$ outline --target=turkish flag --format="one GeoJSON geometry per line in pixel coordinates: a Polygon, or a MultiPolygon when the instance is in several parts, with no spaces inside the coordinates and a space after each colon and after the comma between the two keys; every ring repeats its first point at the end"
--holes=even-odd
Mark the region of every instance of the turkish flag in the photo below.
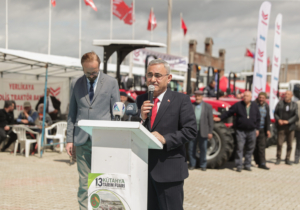
{"type": "Polygon", "coordinates": [[[84,1],[86,5],[86,6],[90,6],[91,7],[96,11],[97,11],[97,9],[93,1],[94,0],[84,0],[84,1]]]}
{"type": "Polygon", "coordinates": [[[132,3],[130,8],[129,9],[129,10],[125,16],[125,18],[123,20],[125,24],[127,24],[132,25],[134,21],[135,21],[132,12],[133,14],[133,3],[132,3]]]}
{"type": "Polygon", "coordinates": [[[51,0],[51,3],[54,8],[56,5],[56,1],[55,0],[51,0]]]}
{"type": "Polygon", "coordinates": [[[150,31],[155,29],[157,25],[157,23],[154,13],[152,11],[151,9],[148,21],[148,25],[147,30],[151,30],[150,31]]]}
{"type": "MultiPolygon", "coordinates": [[[[113,0],[113,15],[117,16],[120,20],[124,20],[122,19],[127,15],[128,17],[128,12],[129,14],[130,10],[132,15],[132,6],[130,9],[127,5],[123,0],[113,0]]],[[[130,18],[129,16],[128,18],[130,18]]]]}
{"type": "Polygon", "coordinates": [[[185,36],[187,32],[187,28],[185,23],[183,19],[181,17],[181,28],[183,29],[184,33],[185,36]]]}
{"type": "Polygon", "coordinates": [[[254,54],[248,49],[246,49],[246,51],[245,56],[254,58],[254,54]]]}

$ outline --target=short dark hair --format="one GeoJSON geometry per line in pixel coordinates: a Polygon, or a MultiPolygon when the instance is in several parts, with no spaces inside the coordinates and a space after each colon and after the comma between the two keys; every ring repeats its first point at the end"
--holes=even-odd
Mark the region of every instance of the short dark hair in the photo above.
{"type": "Polygon", "coordinates": [[[8,108],[8,107],[12,106],[13,102],[12,104],[12,101],[5,101],[4,104],[4,108],[8,108]]]}
{"type": "Polygon", "coordinates": [[[209,85],[213,84],[214,81],[215,83],[215,80],[211,80],[209,84],[209,85]]]}
{"type": "Polygon", "coordinates": [[[260,92],[258,95],[258,97],[261,95],[265,96],[267,99],[267,94],[264,92],[260,92]]]}
{"type": "Polygon", "coordinates": [[[100,64],[101,62],[99,57],[95,52],[91,51],[91,52],[86,53],[82,56],[81,61],[81,65],[83,65],[83,63],[87,61],[88,62],[90,62],[96,60],[98,63],[100,68],[100,64]]]}

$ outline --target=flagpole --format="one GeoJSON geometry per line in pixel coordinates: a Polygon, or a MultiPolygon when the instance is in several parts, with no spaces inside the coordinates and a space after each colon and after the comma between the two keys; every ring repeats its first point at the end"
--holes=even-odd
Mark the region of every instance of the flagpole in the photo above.
{"type": "Polygon", "coordinates": [[[7,50],[8,48],[8,0],[6,0],[6,39],[5,44],[7,50]]]}
{"type": "Polygon", "coordinates": [[[48,55],[50,55],[51,51],[51,11],[52,13],[51,9],[52,11],[51,4],[51,0],[49,0],[49,27],[48,42],[48,55]]]}
{"type": "Polygon", "coordinates": [[[111,5],[110,20],[110,39],[112,39],[113,33],[112,35],[113,21],[113,0],[111,0],[111,5]]]}
{"type": "Polygon", "coordinates": [[[154,20],[153,22],[154,18],[153,7],[151,9],[151,41],[153,41],[153,24],[154,20]]]}
{"type": "MultiPolygon", "coordinates": [[[[134,41],[135,37],[135,26],[134,28],[135,20],[135,0],[133,0],[132,3],[132,38],[134,41]]],[[[133,78],[132,70],[133,68],[133,52],[131,52],[130,55],[130,65],[129,74],[129,78],[133,78]]]]}
{"type": "Polygon", "coordinates": [[[179,24],[180,28],[180,56],[182,56],[182,41],[183,37],[181,31],[181,27],[182,17],[182,13],[180,13],[180,26],[179,24]]]}
{"type": "Polygon", "coordinates": [[[171,42],[171,35],[172,25],[171,27],[172,23],[172,0],[168,0],[168,17],[167,32],[167,54],[170,54],[171,42]]]}
{"type": "Polygon", "coordinates": [[[81,12],[82,14],[81,7],[81,1],[83,0],[79,0],[79,58],[81,58],[81,14],[82,16],[81,12]]]}

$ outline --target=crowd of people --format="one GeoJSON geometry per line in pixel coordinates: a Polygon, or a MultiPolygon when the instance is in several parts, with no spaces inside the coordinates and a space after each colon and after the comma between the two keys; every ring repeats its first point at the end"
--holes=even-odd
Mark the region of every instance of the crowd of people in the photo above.
{"type": "MultiPolygon", "coordinates": [[[[41,128],[43,119],[44,97],[42,96],[36,105],[36,109],[33,109],[29,101],[25,101],[23,104],[23,109],[15,120],[14,113],[15,108],[16,110],[16,105],[15,101],[5,101],[3,109],[0,109],[0,146],[4,142],[3,147],[2,145],[1,151],[4,152],[8,148],[9,148],[11,144],[17,140],[17,136],[12,130],[12,126],[16,124],[21,124],[29,126],[32,126],[32,130],[41,131],[41,128]],[[7,139],[7,142],[4,141],[7,139]]],[[[48,126],[52,124],[53,122],[57,120],[58,112],[59,114],[60,106],[61,102],[53,96],[50,96],[50,90],[48,87],[47,91],[46,108],[46,112],[45,125],[48,126]]]]}

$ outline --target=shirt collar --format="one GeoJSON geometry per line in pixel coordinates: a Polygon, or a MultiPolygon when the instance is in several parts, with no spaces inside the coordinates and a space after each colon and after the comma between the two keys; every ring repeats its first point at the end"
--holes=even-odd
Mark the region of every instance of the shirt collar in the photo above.
{"type": "Polygon", "coordinates": [[[157,97],[159,100],[160,103],[162,101],[165,94],[167,90],[166,91],[162,93],[157,97]]]}

